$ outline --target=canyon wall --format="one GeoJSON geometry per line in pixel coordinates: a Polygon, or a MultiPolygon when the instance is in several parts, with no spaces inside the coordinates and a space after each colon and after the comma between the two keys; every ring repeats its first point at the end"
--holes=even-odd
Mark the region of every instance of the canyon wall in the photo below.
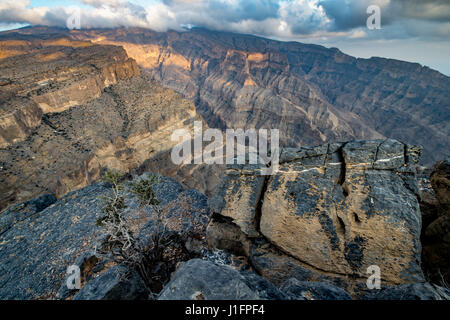
{"type": "Polygon", "coordinates": [[[0,96],[2,107],[0,111],[0,147],[5,147],[12,143],[23,140],[30,132],[40,124],[42,114],[61,112],[73,106],[83,104],[100,97],[104,88],[124,79],[139,75],[140,71],[135,61],[129,58],[123,48],[112,46],[105,47],[91,44],[86,42],[68,41],[63,39],[51,41],[0,41],[0,52],[10,52],[0,60],[0,67],[2,78],[0,96]]]}
{"type": "MultiPolygon", "coordinates": [[[[135,61],[129,58],[123,48],[115,46],[94,45],[84,42],[70,42],[58,41],[49,46],[33,40],[26,43],[28,47],[17,50],[16,54],[0,60],[0,68],[3,78],[1,96],[2,105],[0,123],[0,135],[2,144],[0,150],[0,210],[13,203],[27,200],[42,193],[51,193],[59,197],[70,191],[86,186],[99,178],[105,168],[115,169],[126,172],[141,172],[152,163],[151,159],[164,157],[164,163],[159,163],[153,171],[177,175],[179,168],[170,162],[169,153],[176,142],[171,142],[171,134],[177,129],[193,130],[193,120],[202,120],[196,113],[193,103],[183,99],[173,91],[162,87],[146,75],[142,75],[135,61]]],[[[194,168],[183,168],[187,175],[194,168]]],[[[19,43],[8,43],[19,49],[19,43]]],[[[181,180],[187,176],[179,175],[181,180]]]]}
{"type": "Polygon", "coordinates": [[[154,79],[195,102],[198,111],[211,127],[250,128],[280,128],[283,146],[307,146],[325,142],[355,139],[394,138],[407,143],[423,145],[426,151],[422,160],[424,164],[430,165],[448,155],[450,127],[450,78],[434,70],[415,63],[379,58],[363,59],[351,57],[334,48],[329,49],[321,46],[294,42],[281,42],[253,36],[196,29],[184,32],[172,32],[160,33],[142,29],[118,29],[114,30],[90,30],[72,31],[68,37],[100,43],[122,45],[138,64],[148,70],[154,79]]]}

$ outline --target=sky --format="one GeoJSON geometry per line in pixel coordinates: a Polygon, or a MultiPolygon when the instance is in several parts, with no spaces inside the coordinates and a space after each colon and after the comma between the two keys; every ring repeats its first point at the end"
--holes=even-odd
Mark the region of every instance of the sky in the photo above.
{"type": "Polygon", "coordinates": [[[149,0],[69,0],[62,1],[40,0],[0,0],[0,30],[13,29],[28,25],[43,25],[67,27],[67,19],[78,13],[81,28],[143,27],[158,31],[175,30],[185,30],[186,26],[196,26],[215,30],[251,34],[284,41],[295,41],[319,44],[329,47],[336,47],[345,53],[358,57],[368,58],[374,56],[417,62],[430,67],[450,76],[450,0],[149,0]],[[379,28],[368,27],[368,18],[371,26],[379,22],[379,28]],[[379,7],[379,16],[375,16],[376,12],[371,6],[379,7]]]}

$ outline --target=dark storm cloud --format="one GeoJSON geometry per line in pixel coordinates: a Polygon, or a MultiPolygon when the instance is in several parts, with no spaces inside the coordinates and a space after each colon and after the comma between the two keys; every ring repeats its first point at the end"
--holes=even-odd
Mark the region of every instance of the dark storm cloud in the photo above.
{"type": "MultiPolygon", "coordinates": [[[[85,6],[80,10],[82,28],[130,26],[145,27],[161,31],[172,29],[181,30],[182,26],[188,25],[199,26],[217,30],[224,30],[287,39],[299,37],[345,37],[354,38],[366,36],[367,7],[376,4],[381,8],[382,26],[385,31],[377,33],[376,37],[397,38],[420,37],[443,37],[448,39],[450,35],[450,1],[445,0],[252,0],[164,0],[147,2],[140,0],[129,1],[125,0],[79,0],[85,6]]],[[[0,5],[0,23],[22,23],[66,26],[66,21],[73,13],[73,9],[64,6],[64,1],[60,1],[61,7],[45,8],[31,8],[28,0],[1,0],[0,5]]]]}
{"type": "MultiPolygon", "coordinates": [[[[450,23],[450,0],[352,0],[322,0],[317,4],[324,9],[326,16],[333,21],[331,28],[335,30],[345,31],[364,26],[366,22],[368,15],[366,11],[369,5],[378,5],[381,9],[382,22],[384,26],[395,25],[399,25],[404,21],[410,21],[412,25],[417,22],[426,21],[440,23],[450,23]]],[[[421,25],[426,28],[422,30],[424,34],[428,34],[429,26],[421,25]]],[[[417,29],[414,34],[420,33],[417,29]]]]}
{"type": "Polygon", "coordinates": [[[392,3],[392,7],[398,15],[408,18],[424,20],[440,22],[450,22],[450,0],[398,0],[392,3]]]}

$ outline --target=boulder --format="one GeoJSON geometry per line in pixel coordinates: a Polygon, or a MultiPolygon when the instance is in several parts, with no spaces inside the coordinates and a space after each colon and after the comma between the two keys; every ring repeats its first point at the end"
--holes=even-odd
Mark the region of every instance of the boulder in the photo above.
{"type": "Polygon", "coordinates": [[[332,285],[326,282],[312,282],[300,281],[294,278],[291,278],[279,289],[285,294],[292,300],[352,300],[352,298],[347,292],[340,288],[332,285]]]}
{"type": "MultiPolygon", "coordinates": [[[[420,266],[421,245],[420,241],[421,217],[418,201],[420,194],[416,178],[416,170],[421,148],[407,145],[392,139],[356,141],[344,143],[332,143],[310,148],[286,148],[281,150],[279,171],[263,181],[265,185],[249,184],[244,180],[232,178],[238,175],[235,170],[229,170],[221,187],[226,190],[218,190],[215,202],[222,204],[213,208],[217,216],[227,217],[220,223],[229,224],[227,228],[214,226],[219,219],[213,219],[208,228],[208,240],[209,244],[229,251],[232,245],[243,250],[258,272],[279,285],[292,277],[306,281],[328,281],[350,284],[349,293],[364,286],[369,266],[375,265],[380,267],[382,281],[391,284],[409,283],[423,281],[424,277],[420,266]],[[242,192],[260,197],[252,201],[252,206],[236,206],[236,202],[242,192]],[[249,234],[249,224],[256,231],[255,236],[249,234]]],[[[243,174],[252,176],[252,182],[257,180],[259,173],[241,169],[243,174]]]]}
{"type": "Polygon", "coordinates": [[[420,244],[419,240],[421,224],[420,210],[416,196],[405,184],[398,171],[405,170],[404,145],[390,140],[384,141],[358,141],[345,144],[339,149],[342,153],[342,162],[322,161],[323,155],[314,156],[317,162],[299,160],[281,165],[281,170],[269,180],[262,207],[261,224],[261,233],[277,246],[294,257],[324,271],[340,274],[353,274],[365,277],[367,266],[378,265],[383,271],[383,278],[387,281],[399,283],[422,279],[420,268],[420,244]],[[336,171],[336,167],[340,167],[340,176],[336,171]]]}
{"type": "Polygon", "coordinates": [[[139,300],[148,299],[149,293],[142,279],[137,272],[128,270],[126,266],[122,265],[117,265],[110,268],[100,275],[86,284],[74,295],[73,300],[139,300]]]}
{"type": "Polygon", "coordinates": [[[284,295],[272,284],[263,278],[251,272],[242,271],[240,272],[224,265],[218,265],[206,260],[194,259],[183,264],[173,276],[170,282],[165,286],[158,299],[161,300],[252,300],[285,299],[284,295]]]}
{"type": "Polygon", "coordinates": [[[448,160],[437,163],[433,168],[430,180],[434,193],[434,197],[425,198],[421,205],[422,212],[423,216],[427,218],[428,224],[424,226],[422,237],[423,250],[422,254],[423,260],[423,266],[430,280],[437,283],[445,282],[450,283],[450,162],[448,160]]]}

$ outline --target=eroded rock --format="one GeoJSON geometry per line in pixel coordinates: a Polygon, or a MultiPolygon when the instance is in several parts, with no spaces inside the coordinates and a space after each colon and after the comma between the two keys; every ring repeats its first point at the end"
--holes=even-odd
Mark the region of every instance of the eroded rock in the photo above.
{"type": "MultiPolygon", "coordinates": [[[[260,186],[245,185],[243,181],[222,185],[229,189],[218,192],[219,198],[216,202],[222,202],[222,209],[230,219],[224,232],[212,232],[208,243],[225,248],[228,236],[229,244],[239,242],[258,272],[275,283],[281,283],[292,277],[306,281],[332,281],[337,284],[344,283],[358,291],[367,277],[367,268],[372,265],[380,266],[383,283],[400,284],[424,280],[420,265],[420,241],[421,217],[418,201],[419,193],[415,177],[420,148],[405,145],[395,140],[357,141],[327,144],[311,148],[282,149],[280,159],[280,170],[268,179],[259,200],[260,206],[256,205],[253,215],[238,214],[243,208],[236,205],[236,199],[229,196],[240,194],[240,187],[248,194],[257,194],[260,186]],[[256,239],[249,237],[244,226],[252,224],[261,236],[256,239]],[[241,228],[242,236],[235,230],[241,228]],[[250,217],[245,223],[240,220],[250,217]]],[[[212,220],[210,229],[219,230],[212,220]]]]}
{"type": "Polygon", "coordinates": [[[96,278],[90,281],[79,291],[74,295],[73,300],[147,300],[149,293],[142,279],[136,271],[129,271],[126,266],[118,265],[107,270],[96,278]]]}

